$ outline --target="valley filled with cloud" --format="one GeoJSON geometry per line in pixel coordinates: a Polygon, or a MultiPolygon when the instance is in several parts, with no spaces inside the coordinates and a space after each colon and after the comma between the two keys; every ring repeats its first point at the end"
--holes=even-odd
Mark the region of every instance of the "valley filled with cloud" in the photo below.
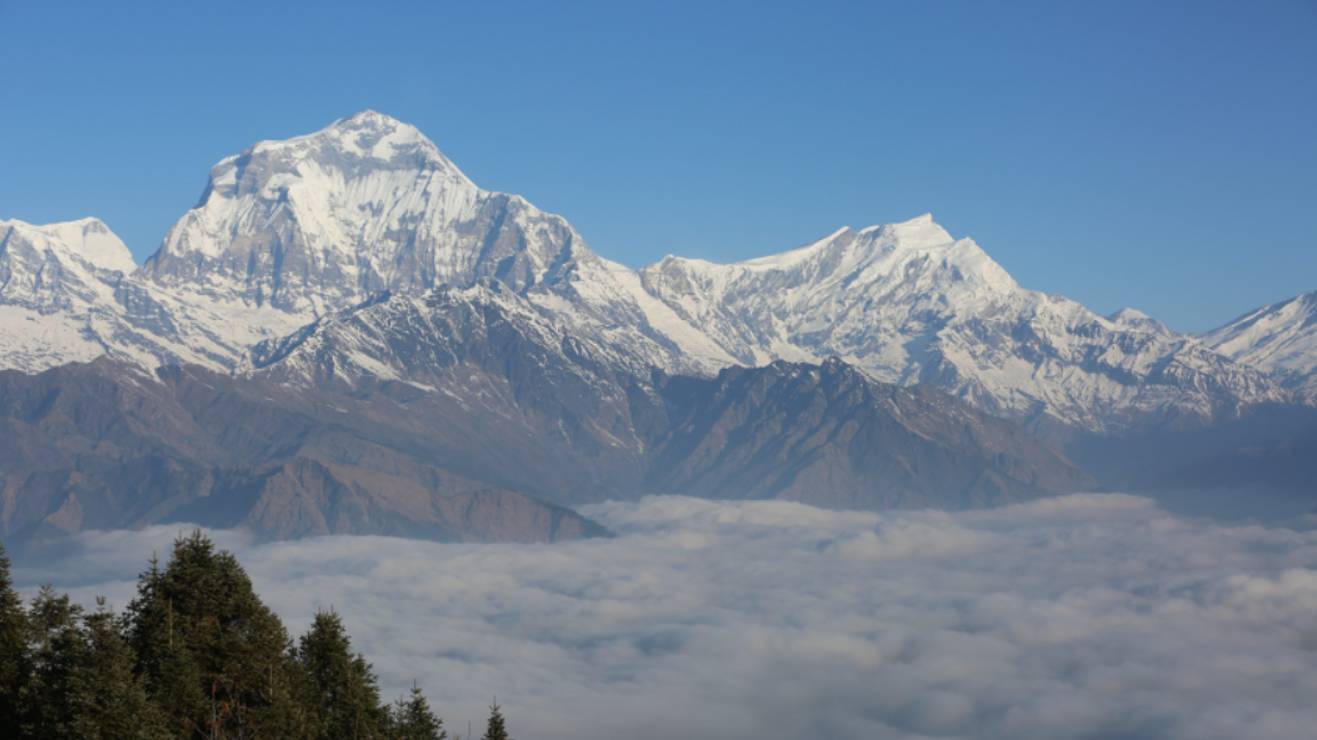
{"type": "MultiPolygon", "coordinates": [[[[1317,717],[1317,532],[1194,520],[1167,513],[1147,499],[1120,495],[1075,495],[985,511],[874,513],[833,512],[785,502],[718,502],[672,496],[598,505],[584,510],[619,536],[553,545],[447,544],[379,537],[341,536],[261,544],[242,531],[211,531],[218,544],[237,553],[262,597],[298,635],[319,608],[334,608],[379,674],[386,698],[393,699],[417,680],[453,731],[481,721],[495,693],[509,715],[513,736],[538,739],[703,737],[1040,738],[1294,738],[1309,733],[1317,717]]],[[[28,594],[45,581],[89,604],[101,593],[122,610],[152,551],[166,557],[180,524],[135,531],[82,532],[62,558],[15,567],[15,581],[28,594]]]]}

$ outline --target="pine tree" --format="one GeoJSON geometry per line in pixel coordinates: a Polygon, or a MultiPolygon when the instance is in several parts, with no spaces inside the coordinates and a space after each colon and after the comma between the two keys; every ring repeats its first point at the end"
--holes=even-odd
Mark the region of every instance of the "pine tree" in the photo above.
{"type": "Polygon", "coordinates": [[[490,708],[491,712],[483,740],[511,740],[505,725],[505,720],[502,714],[500,705],[495,701],[490,708]]]}
{"type": "Polygon", "coordinates": [[[447,740],[447,733],[443,730],[442,722],[432,711],[428,702],[418,687],[414,685],[408,698],[399,698],[392,712],[392,725],[390,736],[396,740],[447,740]]]}
{"type": "Polygon", "coordinates": [[[212,542],[198,531],[176,541],[169,563],[162,571],[156,561],[139,580],[138,594],[128,609],[128,639],[152,699],[167,711],[171,729],[179,734],[304,737],[308,716],[295,702],[297,678],[290,641],[281,622],[257,597],[246,574],[231,554],[216,551],[212,542]]]}
{"type": "Polygon", "coordinates": [[[136,671],[143,677],[148,694],[163,711],[168,725],[176,734],[186,737],[203,729],[198,718],[206,716],[209,708],[203,688],[204,681],[188,650],[181,626],[177,624],[172,604],[162,593],[164,576],[154,555],[148,570],[139,577],[138,596],[128,607],[127,622],[128,643],[136,659],[136,671]]]}
{"type": "Polygon", "coordinates": [[[98,610],[82,618],[86,644],[83,665],[78,668],[74,680],[73,702],[76,712],[73,725],[77,737],[93,740],[108,740],[120,738],[161,739],[171,737],[166,728],[164,713],[149,700],[143,681],[134,674],[135,659],[123,638],[118,621],[106,607],[104,598],[97,598],[98,610]]]}
{"type": "Polygon", "coordinates": [[[361,655],[352,652],[349,638],[339,616],[335,613],[322,611],[316,614],[310,630],[301,638],[297,654],[310,689],[310,704],[323,723],[319,729],[319,736],[325,738],[354,738],[358,739],[382,737],[386,734],[389,717],[387,709],[381,706],[376,679],[369,665],[361,655]]]}
{"type": "Polygon", "coordinates": [[[30,677],[20,697],[23,734],[29,737],[76,737],[75,724],[78,713],[79,670],[86,662],[87,645],[79,626],[80,607],[72,603],[67,595],[59,595],[48,585],[43,587],[33,601],[28,614],[28,641],[31,647],[32,668],[30,677]]]}
{"type": "MultiPolygon", "coordinates": [[[[89,614],[48,586],[42,589],[26,614],[10,583],[9,564],[0,547],[0,680],[4,682],[0,735],[18,738],[78,737],[96,740],[186,738],[397,738],[401,740],[447,740],[447,734],[418,687],[391,708],[380,705],[377,679],[362,655],[355,653],[339,616],[322,611],[294,650],[280,621],[259,601],[233,555],[215,551],[210,541],[196,532],[176,541],[172,558],[163,571],[155,559],[139,580],[137,595],[121,620],[98,598],[98,609],[89,614]]],[[[487,739],[508,738],[499,707],[494,703],[487,739]]]]}
{"type": "Polygon", "coordinates": [[[27,647],[28,626],[21,599],[13,588],[10,571],[10,561],[4,548],[0,544],[0,727],[14,728],[19,726],[21,720],[19,694],[27,682],[30,669],[30,664],[27,647]]]}

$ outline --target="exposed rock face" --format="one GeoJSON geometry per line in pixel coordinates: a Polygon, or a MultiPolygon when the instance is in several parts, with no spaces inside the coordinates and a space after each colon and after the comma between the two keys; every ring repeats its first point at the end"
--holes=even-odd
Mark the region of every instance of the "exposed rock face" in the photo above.
{"type": "Polygon", "coordinates": [[[102,360],[89,364],[71,364],[34,376],[0,371],[0,432],[7,443],[0,447],[0,526],[7,539],[28,539],[89,528],[131,527],[164,521],[184,521],[216,526],[244,525],[267,537],[291,537],[330,533],[391,534],[453,540],[545,541],[603,534],[602,528],[565,509],[437,467],[424,454],[425,448],[390,442],[387,428],[361,422],[326,399],[249,379],[238,380],[196,368],[172,369],[153,379],[128,366],[102,360]]]}
{"type": "Polygon", "coordinates": [[[762,368],[725,370],[714,379],[665,378],[661,393],[674,413],[671,427],[658,437],[646,488],[711,497],[780,498],[845,509],[928,508],[977,508],[1063,491],[1079,491],[1093,481],[1016,425],[986,416],[943,393],[924,386],[906,388],[874,382],[854,368],[836,359],[817,365],[778,362],[762,368]]]}
{"type": "Polygon", "coordinates": [[[461,419],[465,433],[501,441],[493,447],[512,453],[529,476],[509,484],[567,504],[607,497],[679,492],[713,497],[797,499],[824,506],[867,509],[906,506],[965,507],[1082,488],[1092,481],[1015,424],[992,418],[937,390],[880,384],[839,359],[816,365],[778,362],[764,367],[727,369],[712,379],[654,373],[647,377],[620,372],[615,347],[572,337],[565,329],[541,317],[525,299],[494,283],[463,290],[444,289],[420,297],[394,296],[322,321],[312,330],[270,346],[250,373],[285,385],[341,388],[361,396],[384,378],[418,398],[408,406],[434,418],[461,419]],[[568,488],[535,488],[566,476],[569,470],[580,476],[568,488]]]}
{"type": "Polygon", "coordinates": [[[713,379],[625,372],[609,346],[574,338],[500,283],[382,299],[327,318],[293,337],[263,347],[256,362],[237,378],[193,367],[162,369],[155,378],[113,361],[68,365],[37,375],[0,373],[0,429],[10,441],[0,460],[3,532],[16,536],[165,521],[248,526],[268,537],[291,537],[340,532],[393,534],[448,539],[544,540],[601,534],[596,526],[560,506],[670,492],[741,498],[789,498],[825,506],[855,508],[978,506],[1083,488],[1090,481],[1075,467],[1014,424],[990,417],[939,391],[879,384],[841,361],[728,370],[713,379]]]}

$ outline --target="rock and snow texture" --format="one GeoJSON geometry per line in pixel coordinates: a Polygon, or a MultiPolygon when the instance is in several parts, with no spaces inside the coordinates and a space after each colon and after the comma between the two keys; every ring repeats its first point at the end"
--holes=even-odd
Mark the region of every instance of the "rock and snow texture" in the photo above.
{"type": "Polygon", "coordinates": [[[1254,310],[1203,336],[1203,341],[1217,351],[1239,361],[1275,374],[1283,379],[1284,384],[1297,390],[1311,403],[1317,403],[1317,290],[1254,310]]]}
{"type": "Polygon", "coordinates": [[[192,363],[215,369],[232,368],[252,344],[268,336],[292,332],[307,322],[303,317],[262,310],[256,306],[195,299],[164,289],[147,279],[122,241],[97,219],[89,219],[39,226],[17,221],[0,221],[0,368],[36,372],[72,362],[83,362],[105,355],[150,369],[162,364],[192,363]]]}
{"type": "Polygon", "coordinates": [[[312,134],[283,141],[258,143],[240,155],[228,157],[213,167],[202,201],[176,224],[144,269],[159,284],[294,312],[324,313],[381,290],[425,289],[441,283],[464,283],[487,273],[520,288],[545,278],[550,268],[570,259],[579,239],[562,218],[543,214],[519,197],[482,192],[413,127],[367,111],[312,134]]]}
{"type": "Polygon", "coordinates": [[[143,365],[152,365],[171,355],[162,340],[137,324],[150,325],[153,302],[131,286],[129,277],[138,269],[127,247],[100,220],[89,219],[38,226],[15,220],[0,222],[0,366],[32,372],[108,354],[143,365]]]}
{"type": "Polygon", "coordinates": [[[339,121],[314,134],[276,142],[262,142],[215,165],[200,203],[177,223],[142,271],[154,284],[196,302],[270,310],[308,322],[384,292],[420,292],[443,285],[466,287],[487,279],[497,280],[580,332],[618,340],[649,364],[694,369],[701,358],[709,369],[732,361],[643,293],[632,271],[596,256],[564,218],[541,211],[519,196],[480,190],[416,128],[370,110],[339,121]]]}
{"type": "Polygon", "coordinates": [[[1064,423],[1096,431],[1116,430],[1135,423],[1207,419],[1246,403],[1284,397],[1261,372],[1234,362],[1130,309],[1105,319],[1072,300],[1023,289],[971,239],[955,239],[926,215],[901,224],[838,231],[813,244],[775,256],[726,265],[671,256],[640,271],[647,290],[708,333],[742,364],[761,364],[775,358],[818,360],[835,354],[887,383],[932,383],[999,415],[1025,419],[1046,415],[1064,423]]]}
{"type": "MultiPolygon", "coordinates": [[[[401,296],[498,282],[567,334],[607,350],[618,366],[710,375],[729,365],[763,365],[775,360],[818,362],[837,355],[884,382],[935,384],[993,413],[1020,419],[1049,419],[1095,431],[1213,417],[1253,402],[1285,399],[1287,394],[1258,369],[1233,361],[1131,309],[1104,319],[1070,300],[1023,289],[972,240],[954,238],[927,216],[892,225],[840,230],[813,244],[771,257],[724,265],[673,256],[637,271],[597,256],[564,218],[540,211],[521,197],[480,190],[416,128],[368,110],[303,137],[262,142],[215,165],[202,198],[169,232],[158,252],[135,271],[121,244],[97,221],[40,228],[6,224],[0,311],[5,311],[1,366],[33,371],[105,353],[146,366],[184,362],[226,371],[251,369],[252,352],[304,334],[307,327],[387,293],[401,296]],[[93,224],[94,240],[69,233],[78,224],[93,224]],[[39,231],[58,245],[31,246],[39,231]]],[[[373,361],[360,352],[353,362],[368,367],[373,361]]]]}

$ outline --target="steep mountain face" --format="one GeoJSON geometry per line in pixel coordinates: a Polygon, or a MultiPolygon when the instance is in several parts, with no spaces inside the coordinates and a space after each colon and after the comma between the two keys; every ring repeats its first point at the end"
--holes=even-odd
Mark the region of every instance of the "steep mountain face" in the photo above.
{"type": "Polygon", "coordinates": [[[548,541],[604,534],[597,525],[565,509],[440,467],[420,448],[397,436],[398,429],[348,412],[352,399],[304,393],[250,379],[237,379],[196,368],[169,368],[152,378],[129,366],[102,359],[90,364],[70,364],[32,376],[10,370],[0,373],[0,478],[0,531],[8,542],[28,542],[86,528],[121,528],[175,520],[223,527],[243,525],[266,537],[281,538],[333,533],[386,534],[450,540],[548,541]]]}
{"type": "Polygon", "coordinates": [[[89,360],[105,352],[106,338],[121,329],[114,307],[117,285],[137,268],[127,247],[99,220],[88,219],[39,227],[19,221],[0,221],[0,344],[4,366],[31,372],[68,361],[89,360]]]}
{"type": "Polygon", "coordinates": [[[97,219],[86,219],[37,227],[18,221],[0,221],[0,367],[36,372],[73,362],[84,362],[103,355],[149,370],[162,364],[195,364],[217,369],[231,368],[251,344],[274,333],[287,333],[306,323],[304,318],[240,304],[225,305],[210,301],[189,301],[146,280],[123,242],[97,219]]]}
{"type": "MultiPolygon", "coordinates": [[[[162,364],[194,364],[224,373],[271,365],[283,338],[303,336],[357,304],[379,304],[381,295],[418,297],[435,288],[501,284],[536,315],[596,349],[617,370],[710,376],[731,365],[759,366],[777,360],[817,363],[836,355],[883,383],[934,385],[992,414],[1034,424],[1113,434],[1155,426],[1190,426],[1233,415],[1252,404],[1287,401],[1293,394],[1259,371],[1129,310],[1105,319],[1072,301],[1023,289],[971,240],[953,238],[928,216],[893,225],[841,230],[813,244],[776,256],[725,265],[672,257],[638,271],[598,257],[564,219],[538,210],[520,197],[480,190],[417,129],[369,110],[306,136],[258,144],[215,165],[201,201],[172,228],[157,253],[132,275],[122,253],[111,262],[79,261],[77,225],[46,227],[46,248],[7,248],[7,280],[29,288],[0,290],[6,328],[0,366],[34,371],[103,354],[150,369],[162,364]],[[63,268],[52,272],[41,255],[52,255],[63,268]],[[49,291],[55,271],[67,287],[49,291]]],[[[378,344],[346,360],[367,369],[378,344]]]]}
{"type": "Polygon", "coordinates": [[[428,458],[449,470],[569,505],[630,495],[645,452],[632,412],[643,416],[657,405],[640,376],[632,375],[613,347],[575,338],[505,286],[493,281],[466,288],[441,288],[422,294],[394,294],[325,318],[296,335],[257,347],[245,375],[285,387],[319,389],[355,399],[353,415],[397,430],[386,437],[425,447],[428,458]]]}
{"type": "Polygon", "coordinates": [[[259,348],[249,375],[287,385],[340,389],[359,398],[388,390],[395,399],[407,395],[407,413],[461,432],[444,444],[444,458],[484,467],[463,474],[498,478],[499,483],[569,505],[592,500],[674,492],[733,498],[790,498],[826,506],[869,509],[902,506],[964,507],[1081,488],[1092,482],[1069,463],[1014,424],[995,419],[931,388],[908,389],[879,383],[837,359],[816,365],[777,362],[765,367],[725,370],[714,378],[629,373],[611,345],[580,339],[538,313],[530,302],[495,281],[465,289],[438,289],[422,296],[394,295],[323,320],[306,332],[259,348]]]}
{"type": "Polygon", "coordinates": [[[154,376],[110,360],[65,365],[36,375],[0,371],[0,533],[13,542],[92,527],[124,527],[171,520],[250,528],[270,538],[343,532],[392,534],[452,540],[548,540],[602,534],[601,529],[560,506],[678,491],[719,497],[786,498],[834,507],[976,506],[1084,488],[1087,476],[1014,424],[991,418],[938,391],[882,385],[835,359],[820,366],[787,363],[725,371],[714,378],[629,373],[612,346],[576,338],[502,283],[487,280],[474,286],[386,296],[328,316],[292,336],[259,346],[252,363],[234,376],[191,366],[161,368],[154,376]]]}
{"type": "Polygon", "coordinates": [[[1218,352],[1238,361],[1274,374],[1288,387],[1303,395],[1310,403],[1317,404],[1317,290],[1291,299],[1256,309],[1202,336],[1203,342],[1218,352]]]}
{"type": "Polygon", "coordinates": [[[0,293],[8,304],[25,306],[45,312],[85,307],[104,299],[116,280],[137,270],[128,248],[98,219],[84,219],[50,226],[36,226],[15,220],[0,222],[0,293]]]}
{"type": "Polygon", "coordinates": [[[480,277],[496,277],[519,291],[547,279],[585,247],[563,218],[541,212],[519,197],[481,191],[417,129],[368,110],[310,135],[277,142],[262,142],[215,165],[200,203],[176,224],[144,269],[159,284],[257,305],[269,304],[284,311],[322,314],[381,291],[425,290],[438,284],[468,284],[480,277]]]}
{"type": "Polygon", "coordinates": [[[842,361],[833,358],[820,365],[776,362],[762,368],[730,368],[712,379],[678,377],[665,379],[660,390],[672,413],[671,426],[655,439],[646,489],[717,498],[780,498],[843,509],[936,508],[977,508],[1065,490],[1082,490],[1093,481],[1016,425],[988,416],[926,386],[907,388],[877,383],[842,361]]]}
{"type": "MultiPolygon", "coordinates": [[[[491,278],[532,299],[542,310],[590,335],[613,337],[649,363],[669,368],[695,367],[703,353],[720,362],[731,361],[697,339],[684,348],[651,324],[638,283],[628,269],[597,257],[562,216],[542,212],[519,196],[480,190],[416,128],[368,110],[307,136],[258,144],[215,165],[200,203],[175,225],[141,273],[154,284],[194,304],[219,306],[216,312],[251,311],[259,324],[276,324],[265,337],[283,333],[291,316],[303,323],[385,292],[414,293],[443,285],[466,287],[491,278]]],[[[679,336],[699,335],[656,305],[654,318],[679,336]]]]}

